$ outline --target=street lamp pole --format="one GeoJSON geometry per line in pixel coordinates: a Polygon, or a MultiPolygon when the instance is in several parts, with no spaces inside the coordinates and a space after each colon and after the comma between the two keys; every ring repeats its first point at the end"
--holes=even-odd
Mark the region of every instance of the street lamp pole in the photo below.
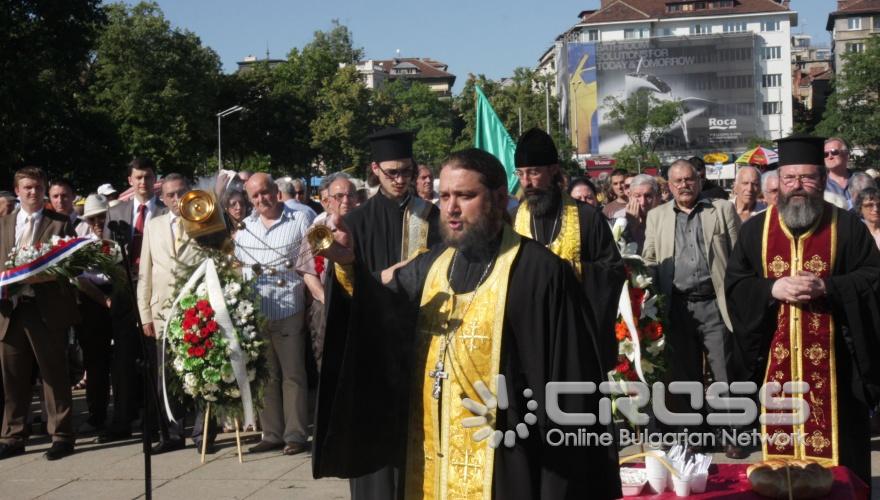
{"type": "Polygon", "coordinates": [[[218,148],[218,171],[222,169],[222,153],[221,130],[221,122],[222,118],[244,110],[245,108],[239,105],[237,105],[227,109],[216,114],[217,120],[218,148]]]}

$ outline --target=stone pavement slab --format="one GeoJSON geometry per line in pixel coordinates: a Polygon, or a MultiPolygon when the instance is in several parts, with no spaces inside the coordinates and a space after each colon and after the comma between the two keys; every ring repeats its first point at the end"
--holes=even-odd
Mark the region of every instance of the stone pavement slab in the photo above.
{"type": "MultiPolygon", "coordinates": [[[[205,464],[201,464],[194,446],[190,442],[185,449],[152,457],[153,496],[157,499],[181,499],[192,500],[235,499],[268,500],[272,499],[341,500],[350,498],[348,481],[339,479],[312,480],[310,455],[306,453],[291,457],[285,456],[279,451],[254,455],[245,450],[259,439],[256,433],[243,434],[244,463],[239,465],[233,434],[221,434],[218,438],[218,453],[208,456],[205,464]]],[[[54,462],[46,461],[41,454],[50,446],[48,436],[33,436],[26,454],[0,461],[0,500],[32,499],[97,500],[135,499],[144,497],[143,462],[141,443],[137,439],[111,444],[96,444],[92,435],[78,438],[76,455],[54,462]]],[[[880,491],[880,437],[873,440],[872,464],[875,492],[880,491]]],[[[75,406],[78,421],[83,419],[84,404],[81,391],[77,391],[75,406]]],[[[718,452],[714,458],[718,463],[731,462],[718,452]]],[[[622,456],[639,452],[636,446],[622,451],[622,456]]],[[[760,461],[760,453],[753,453],[746,462],[760,461]]]]}

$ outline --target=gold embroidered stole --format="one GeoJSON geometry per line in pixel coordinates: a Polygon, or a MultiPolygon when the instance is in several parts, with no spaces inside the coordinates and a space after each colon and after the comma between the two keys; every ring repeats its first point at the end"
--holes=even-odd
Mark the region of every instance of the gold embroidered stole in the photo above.
{"type": "MultiPolygon", "coordinates": [[[[491,500],[494,457],[494,450],[488,446],[488,439],[478,442],[471,438],[476,429],[467,429],[462,426],[462,419],[475,416],[460,403],[464,397],[482,401],[472,385],[480,380],[496,395],[496,376],[499,372],[504,316],[510,270],[522,240],[509,226],[505,225],[499,253],[491,273],[473,293],[453,294],[447,276],[454,253],[454,249],[447,249],[433,264],[428,273],[422,295],[416,343],[417,355],[414,366],[414,379],[410,409],[406,473],[406,499],[443,500],[450,499],[491,500]],[[443,380],[440,401],[431,396],[434,380],[428,375],[434,369],[447,332],[456,331],[446,352],[444,369],[450,376],[443,380]]],[[[486,415],[493,430],[495,425],[495,409],[486,415]]]]}
{"type": "MultiPolygon", "coordinates": [[[[563,191],[562,198],[561,228],[557,237],[546,247],[556,255],[571,265],[578,279],[582,279],[582,268],[579,214],[576,201],[563,191]]],[[[523,200],[518,208],[514,224],[515,230],[522,235],[534,239],[536,238],[532,233],[532,216],[527,201],[523,200]]]]}
{"type": "Polygon", "coordinates": [[[417,196],[411,195],[410,201],[408,202],[404,212],[401,251],[401,261],[411,258],[427,248],[427,238],[429,226],[428,217],[430,213],[431,204],[417,196]]]}
{"type": "MultiPolygon", "coordinates": [[[[807,382],[809,386],[808,394],[785,396],[802,398],[810,407],[810,416],[804,424],[792,426],[762,425],[762,433],[767,436],[762,445],[764,458],[788,458],[811,459],[827,466],[838,465],[838,422],[836,364],[834,345],[835,328],[830,306],[826,299],[816,299],[807,304],[780,304],[776,328],[770,346],[770,357],[764,382],[807,382]]],[[[765,219],[762,251],[763,277],[773,279],[796,275],[801,270],[808,271],[823,279],[829,277],[835,263],[838,209],[827,207],[815,225],[797,239],[793,236],[780,217],[776,207],[771,206],[765,219]]],[[[792,410],[769,410],[762,408],[765,413],[792,413],[792,410]]]]}

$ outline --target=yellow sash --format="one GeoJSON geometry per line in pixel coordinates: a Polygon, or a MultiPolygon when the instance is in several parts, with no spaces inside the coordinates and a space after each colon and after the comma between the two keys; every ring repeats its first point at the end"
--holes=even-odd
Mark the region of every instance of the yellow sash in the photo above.
{"type": "MultiPolygon", "coordinates": [[[[558,235],[547,247],[556,255],[571,265],[578,279],[582,279],[582,267],[579,214],[576,201],[563,191],[562,198],[561,228],[558,235]]],[[[525,199],[518,207],[514,226],[517,233],[535,240],[531,227],[532,219],[528,203],[525,199]]]]}
{"type": "MultiPolygon", "coordinates": [[[[464,396],[481,402],[472,384],[482,381],[497,395],[496,376],[499,372],[503,324],[510,269],[522,239],[505,224],[500,250],[492,272],[474,292],[456,295],[452,291],[447,276],[455,251],[449,248],[434,262],[427,276],[421,300],[413,388],[410,409],[406,473],[406,499],[442,500],[451,499],[491,500],[494,456],[494,450],[488,446],[488,440],[474,441],[471,435],[478,429],[467,429],[462,426],[462,419],[475,416],[460,404],[464,396]],[[444,369],[450,376],[443,380],[440,400],[435,399],[432,394],[434,380],[428,376],[435,367],[442,344],[451,330],[455,332],[446,353],[444,369]]],[[[487,417],[494,431],[495,413],[493,409],[487,417]]]]}

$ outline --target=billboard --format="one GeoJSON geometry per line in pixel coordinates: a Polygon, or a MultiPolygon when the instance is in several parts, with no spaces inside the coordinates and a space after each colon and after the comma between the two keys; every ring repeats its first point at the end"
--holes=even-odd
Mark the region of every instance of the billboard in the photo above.
{"type": "Polygon", "coordinates": [[[668,37],[621,41],[569,43],[562,47],[567,78],[562,79],[567,102],[569,131],[579,153],[612,155],[629,142],[625,134],[606,118],[608,97],[623,99],[641,89],[645,89],[661,100],[677,100],[682,103],[684,114],[658,142],[657,152],[695,152],[741,149],[750,138],[762,136],[760,85],[757,43],[758,37],[750,33],[687,37],[668,37]]]}

